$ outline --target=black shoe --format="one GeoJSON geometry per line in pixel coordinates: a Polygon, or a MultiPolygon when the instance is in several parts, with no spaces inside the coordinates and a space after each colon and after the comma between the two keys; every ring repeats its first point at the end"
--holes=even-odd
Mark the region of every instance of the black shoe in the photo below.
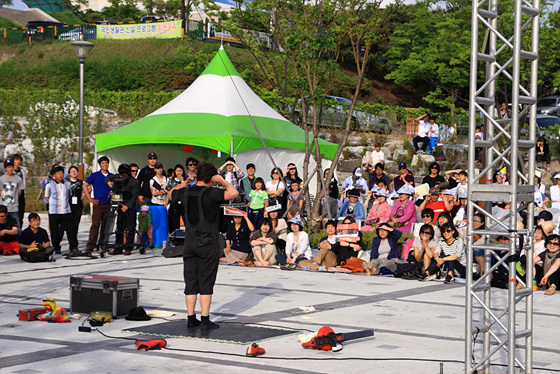
{"type": "Polygon", "coordinates": [[[123,254],[123,252],[122,248],[115,248],[115,249],[107,253],[110,255],[118,255],[123,254]]]}
{"type": "Polygon", "coordinates": [[[428,275],[425,273],[423,273],[419,275],[418,274],[417,279],[420,281],[422,281],[426,279],[428,275]]]}
{"type": "Polygon", "coordinates": [[[220,327],[220,325],[209,320],[207,321],[202,321],[200,325],[201,328],[204,329],[216,329],[220,327]]]}
{"type": "Polygon", "coordinates": [[[446,284],[451,284],[455,282],[455,281],[454,277],[448,274],[445,279],[444,282],[446,284]]]}
{"type": "Polygon", "coordinates": [[[418,279],[419,275],[418,275],[414,273],[410,273],[408,272],[403,274],[402,278],[406,280],[413,280],[418,279]]]}
{"type": "Polygon", "coordinates": [[[85,253],[84,251],[85,256],[91,256],[89,257],[93,256],[93,250],[89,249],[86,249],[85,253]]]}
{"type": "Polygon", "coordinates": [[[190,328],[195,328],[200,326],[201,325],[201,321],[195,318],[193,319],[188,319],[187,323],[187,327],[190,328]]]}
{"type": "Polygon", "coordinates": [[[149,246],[150,249],[153,249],[156,248],[152,245],[149,246]]]}
{"type": "Polygon", "coordinates": [[[54,253],[57,254],[61,254],[61,249],[55,249],[54,253]]]}
{"type": "Polygon", "coordinates": [[[77,257],[81,256],[81,252],[77,249],[72,249],[69,254],[69,257],[77,257]]]}

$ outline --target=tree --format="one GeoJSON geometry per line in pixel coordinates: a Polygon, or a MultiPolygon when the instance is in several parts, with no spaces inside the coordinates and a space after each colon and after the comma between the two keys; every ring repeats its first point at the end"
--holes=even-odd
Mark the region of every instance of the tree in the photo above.
{"type": "Polygon", "coordinates": [[[0,0],[0,7],[8,6],[12,6],[13,5],[13,1],[11,0],[0,0]]]}
{"type": "Polygon", "coordinates": [[[430,93],[424,97],[425,101],[450,110],[454,121],[454,111],[459,101],[466,103],[468,98],[470,55],[470,8],[464,0],[451,0],[444,3],[442,8],[435,8],[436,2],[431,0],[423,0],[410,7],[411,11],[411,20],[397,28],[391,38],[393,46],[387,51],[387,56],[391,62],[391,71],[385,78],[394,80],[398,84],[410,84],[414,86],[426,86],[430,93]]]}
{"type": "Polygon", "coordinates": [[[127,18],[133,19],[137,21],[141,18],[142,12],[137,6],[140,0],[109,0],[110,6],[103,8],[102,13],[105,18],[109,20],[116,21],[121,21],[127,18]]]}
{"type": "MultiPolygon", "coordinates": [[[[312,157],[320,166],[322,157],[318,141],[320,119],[325,95],[331,88],[332,81],[338,69],[337,61],[341,44],[344,40],[350,44],[357,76],[352,102],[349,108],[342,141],[332,164],[336,165],[348,138],[352,116],[364,78],[365,72],[372,46],[378,37],[381,26],[384,22],[386,13],[391,13],[395,6],[386,11],[380,9],[381,1],[353,0],[319,0],[312,3],[304,0],[281,1],[277,0],[254,0],[247,4],[240,2],[235,20],[224,13],[216,12],[215,16],[228,21],[223,24],[227,30],[249,47],[267,80],[286,98],[293,91],[302,109],[303,125],[306,135],[306,152],[304,164],[304,184],[310,176],[309,164],[312,157]],[[261,53],[263,47],[251,32],[244,31],[249,23],[261,25],[271,37],[280,53],[274,57],[261,53]],[[307,119],[308,107],[312,107],[312,118],[307,119]]],[[[320,228],[320,204],[316,203],[309,212],[309,219],[314,230],[320,228]]],[[[324,195],[322,184],[323,175],[318,169],[315,173],[319,181],[315,201],[319,202],[324,195]]],[[[308,191],[306,191],[307,206],[311,206],[308,191]]],[[[330,179],[335,168],[331,166],[330,179]]]]}

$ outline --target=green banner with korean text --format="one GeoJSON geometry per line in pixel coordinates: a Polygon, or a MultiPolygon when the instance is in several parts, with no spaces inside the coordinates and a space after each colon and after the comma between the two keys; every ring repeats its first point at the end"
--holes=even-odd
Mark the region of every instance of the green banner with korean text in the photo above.
{"type": "Polygon", "coordinates": [[[97,25],[97,39],[124,39],[147,38],[165,38],[163,39],[180,38],[182,35],[182,20],[177,21],[130,24],[104,25],[97,25]]]}

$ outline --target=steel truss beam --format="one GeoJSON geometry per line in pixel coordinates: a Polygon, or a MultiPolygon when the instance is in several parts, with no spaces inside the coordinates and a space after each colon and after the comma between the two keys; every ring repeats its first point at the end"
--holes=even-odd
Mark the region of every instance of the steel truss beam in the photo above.
{"type": "Polygon", "coordinates": [[[539,19],[540,0],[515,0],[506,2],[515,6],[513,15],[513,33],[507,31],[512,25],[498,22],[501,16],[498,9],[505,11],[499,0],[472,0],[470,93],[469,102],[469,128],[467,266],[465,323],[465,373],[490,373],[492,365],[504,365],[503,358],[507,356],[507,373],[517,372],[532,373],[532,334],[533,326],[532,289],[533,269],[534,181],[535,160],[539,19]],[[506,81],[512,105],[510,118],[496,119],[496,81],[506,81]],[[490,287],[491,272],[500,267],[506,268],[509,275],[507,294],[490,287]],[[523,247],[523,237],[528,237],[526,276],[527,281],[516,276],[515,259],[523,247]],[[480,279],[473,281],[473,249],[484,250],[484,274],[480,279]],[[510,202],[511,208],[505,220],[492,217],[492,201],[510,202]],[[509,185],[492,185],[493,173],[505,166],[507,170],[509,185]],[[485,130],[483,142],[475,140],[476,119],[479,114],[483,117],[485,130]],[[519,79],[522,61],[529,61],[531,68],[530,77],[527,84],[519,79]],[[473,220],[475,212],[480,212],[486,217],[484,230],[474,231],[473,220]],[[517,212],[527,207],[527,228],[517,227],[517,212]],[[475,168],[475,153],[477,147],[484,149],[483,163],[480,170],[475,168]],[[511,243],[507,246],[494,244],[497,234],[508,236],[511,243]],[[528,136],[521,136],[520,130],[527,115],[530,123],[528,136]],[[484,244],[474,245],[474,235],[484,235],[484,244]],[[474,338],[482,333],[482,343],[476,350],[474,338]],[[482,50],[480,41],[486,32],[487,39],[486,49],[482,50]],[[527,176],[522,157],[523,153],[528,155],[527,176]],[[485,67],[484,78],[479,77],[479,67],[485,67]],[[526,287],[516,291],[517,282],[526,287]],[[498,256],[499,252],[507,252],[506,256],[498,256]],[[490,265],[493,257],[495,264],[490,265]]]}

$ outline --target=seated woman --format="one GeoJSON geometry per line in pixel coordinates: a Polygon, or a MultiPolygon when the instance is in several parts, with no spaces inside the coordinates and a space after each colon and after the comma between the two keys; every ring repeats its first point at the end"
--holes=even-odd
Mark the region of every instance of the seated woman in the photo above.
{"type": "Polygon", "coordinates": [[[308,234],[303,231],[303,224],[299,216],[297,216],[289,220],[291,231],[287,236],[285,251],[285,253],[280,254],[276,254],[276,262],[280,264],[280,265],[291,264],[297,265],[299,261],[310,259],[312,255],[311,247],[310,247],[308,234]]]}
{"type": "Polygon", "coordinates": [[[382,223],[376,228],[377,236],[373,238],[370,258],[371,262],[376,269],[384,267],[390,270],[394,273],[396,270],[396,264],[404,262],[399,258],[400,256],[397,246],[398,246],[398,239],[402,236],[402,232],[393,228],[387,223],[382,223]]]}
{"type": "Polygon", "coordinates": [[[259,230],[254,232],[250,242],[255,260],[255,264],[259,266],[267,266],[274,265],[276,262],[275,256],[277,249],[276,244],[277,238],[272,228],[272,224],[268,218],[264,218],[260,223],[259,230]]]}
{"type": "Polygon", "coordinates": [[[371,208],[367,218],[364,225],[360,230],[363,231],[372,231],[376,228],[379,223],[388,221],[390,217],[391,210],[391,206],[387,202],[387,191],[384,189],[375,192],[375,201],[371,208]]]}
{"type": "Polygon", "coordinates": [[[560,287],[560,235],[553,234],[546,238],[546,250],[534,257],[534,269],[535,279],[537,280],[537,284],[542,287],[548,287],[544,295],[553,295],[558,287],[560,287]]]}
{"type": "Polygon", "coordinates": [[[430,280],[435,279],[437,271],[446,265],[447,276],[444,281],[445,284],[450,284],[455,282],[454,275],[454,271],[457,270],[462,278],[464,278],[466,273],[466,260],[465,251],[463,251],[463,241],[459,238],[459,234],[456,228],[451,222],[446,222],[441,228],[443,239],[438,243],[434,255],[434,259],[423,274],[421,275],[420,280],[430,280]]]}
{"type": "Polygon", "coordinates": [[[441,234],[438,226],[434,224],[434,213],[432,209],[426,208],[421,212],[421,216],[422,222],[414,224],[414,229],[413,233],[414,237],[414,240],[421,240],[420,233],[421,227],[425,224],[430,225],[434,230],[434,232],[432,240],[438,243],[441,238],[441,234]]]}
{"type": "Polygon", "coordinates": [[[391,212],[391,217],[389,221],[390,226],[394,227],[403,234],[407,234],[411,232],[412,223],[416,222],[416,208],[414,202],[410,200],[410,197],[414,195],[414,187],[408,184],[405,184],[397,191],[398,199],[395,203],[391,212]]]}
{"type": "Polygon", "coordinates": [[[266,208],[266,212],[272,224],[273,230],[277,237],[277,242],[276,244],[279,251],[283,252],[286,248],[287,230],[288,226],[284,218],[279,216],[281,209],[281,205],[274,205],[266,208]]]}
{"type": "Polygon", "coordinates": [[[347,195],[348,199],[343,203],[338,212],[336,218],[338,219],[343,218],[348,216],[352,217],[356,220],[364,220],[365,216],[363,204],[358,201],[360,196],[360,190],[356,189],[347,190],[347,195]]]}
{"type": "Polygon", "coordinates": [[[414,240],[412,249],[409,254],[407,262],[418,264],[417,268],[420,274],[424,273],[431,263],[434,257],[434,254],[437,247],[437,243],[434,239],[434,227],[430,224],[425,224],[420,227],[419,234],[420,238],[414,240]]]}
{"type": "Polygon", "coordinates": [[[321,238],[319,245],[319,251],[315,257],[311,260],[303,260],[298,262],[298,267],[301,268],[308,266],[310,270],[317,270],[324,266],[321,270],[326,270],[330,267],[333,267],[337,265],[336,254],[331,250],[332,246],[337,245],[336,234],[336,229],[337,223],[333,220],[328,220],[325,227],[328,236],[321,238]]]}
{"type": "Polygon", "coordinates": [[[231,263],[242,262],[246,260],[251,251],[250,235],[253,230],[254,232],[254,227],[248,216],[234,216],[232,222],[228,225],[226,235],[226,248],[224,249],[225,257],[220,259],[221,262],[226,262],[231,263]]]}
{"type": "MultiPolygon", "coordinates": [[[[340,239],[333,245],[331,245],[331,250],[335,253],[337,261],[337,265],[341,265],[343,261],[344,261],[351,257],[358,257],[359,252],[362,248],[362,233],[358,231],[358,236],[356,241],[349,241],[340,239]]],[[[351,217],[346,217],[342,223],[345,224],[352,224],[356,221],[351,217]]],[[[327,238],[323,238],[321,241],[325,240],[327,238]]]]}

